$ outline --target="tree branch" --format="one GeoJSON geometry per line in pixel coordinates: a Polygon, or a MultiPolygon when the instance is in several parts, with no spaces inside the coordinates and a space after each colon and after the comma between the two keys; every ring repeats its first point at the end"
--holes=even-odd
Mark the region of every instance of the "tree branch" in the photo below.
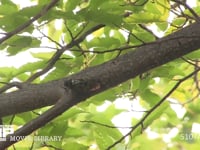
{"type": "MultiPolygon", "coordinates": [[[[92,67],[88,68],[70,76],[59,80],[51,81],[47,83],[35,85],[31,84],[25,88],[20,89],[14,92],[1,94],[0,99],[0,116],[5,116],[22,112],[24,112],[51,105],[56,104],[56,109],[58,104],[57,102],[63,95],[63,89],[68,86],[71,91],[73,96],[71,101],[67,101],[68,103],[59,109],[64,110],[68,109],[72,106],[90,97],[115,86],[151,69],[162,65],[177,58],[179,58],[186,54],[196,50],[200,47],[200,29],[199,31],[200,23],[195,23],[166,37],[160,39],[151,44],[147,45],[134,49],[134,51],[118,57],[112,60],[102,64],[92,67]]],[[[53,119],[47,115],[46,122],[53,119]]],[[[102,25],[98,25],[95,29],[102,27],[102,25]]],[[[75,42],[80,42],[85,38],[79,38],[80,41],[75,42]]],[[[61,112],[56,115],[62,114],[61,112]]],[[[29,133],[33,130],[30,129],[29,133]]],[[[28,123],[27,126],[30,127],[28,123]]]]}
{"type": "Polygon", "coordinates": [[[88,68],[78,73],[62,79],[41,84],[35,85],[30,84],[27,88],[18,90],[14,92],[1,94],[0,101],[0,113],[1,117],[22,112],[28,111],[50,105],[54,104],[57,100],[57,94],[52,94],[58,92],[57,89],[64,84],[65,81],[71,79],[82,79],[88,82],[94,86],[94,88],[97,84],[101,87],[94,92],[88,91],[89,95],[91,96],[113,87],[127,80],[158,66],[180,57],[184,55],[200,48],[200,36],[199,23],[195,23],[166,37],[160,39],[153,43],[149,45],[147,44],[141,47],[135,49],[134,51],[118,57],[112,60],[100,65],[88,68]]]}
{"type": "Polygon", "coordinates": [[[77,39],[73,39],[69,44],[65,46],[60,49],[53,55],[48,64],[44,69],[36,73],[29,78],[26,82],[31,82],[40,76],[44,74],[50,70],[54,65],[60,57],[66,50],[71,48],[76,45],[80,43],[90,34],[96,31],[105,26],[106,25],[100,24],[98,25],[97,25],[93,27],[84,33],[78,38],[77,39]]]}
{"type": "Polygon", "coordinates": [[[48,123],[48,122],[52,120],[63,113],[66,109],[70,108],[73,103],[74,102],[70,102],[74,99],[71,98],[73,97],[70,89],[64,89],[63,87],[61,97],[56,103],[53,107],[48,110],[41,115],[34,119],[29,122],[19,129],[14,133],[6,137],[6,141],[4,141],[0,142],[0,149],[4,149],[17,142],[19,141],[12,140],[11,141],[12,137],[21,136],[26,136],[30,134],[37,129],[43,126],[48,123]]]}

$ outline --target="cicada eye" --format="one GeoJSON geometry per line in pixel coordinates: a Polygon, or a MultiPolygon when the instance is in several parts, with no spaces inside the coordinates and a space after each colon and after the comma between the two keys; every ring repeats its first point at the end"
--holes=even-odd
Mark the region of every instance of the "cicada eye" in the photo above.
{"type": "Polygon", "coordinates": [[[83,90],[83,88],[87,88],[87,82],[85,80],[81,79],[70,79],[66,81],[65,80],[64,86],[65,86],[74,90],[83,90]]]}
{"type": "Polygon", "coordinates": [[[76,85],[81,83],[81,80],[77,79],[72,79],[71,82],[72,85],[76,85]]]}

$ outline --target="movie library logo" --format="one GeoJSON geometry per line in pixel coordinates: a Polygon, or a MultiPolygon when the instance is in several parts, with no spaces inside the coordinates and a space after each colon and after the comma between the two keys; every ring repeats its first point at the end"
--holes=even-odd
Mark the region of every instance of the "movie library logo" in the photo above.
{"type": "Polygon", "coordinates": [[[11,125],[0,125],[0,141],[6,141],[6,136],[10,134],[13,134],[14,132],[14,127],[11,125]]]}
{"type": "Polygon", "coordinates": [[[45,142],[52,141],[60,141],[62,140],[62,136],[12,136],[12,135],[14,132],[14,127],[11,125],[0,125],[0,141],[18,141],[22,140],[33,141],[41,141],[45,142]],[[6,139],[7,134],[8,136],[10,134],[9,138],[7,137],[6,139]]]}

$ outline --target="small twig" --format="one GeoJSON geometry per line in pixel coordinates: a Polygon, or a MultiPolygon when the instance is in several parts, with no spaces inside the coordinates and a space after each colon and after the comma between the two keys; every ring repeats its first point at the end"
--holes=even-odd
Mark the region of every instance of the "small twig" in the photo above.
{"type": "Polygon", "coordinates": [[[41,34],[52,42],[54,43],[61,48],[62,48],[62,45],[56,41],[54,40],[50,37],[44,34],[40,29],[36,27],[36,28],[41,34]]]}
{"type": "Polygon", "coordinates": [[[68,45],[64,46],[55,53],[50,60],[47,66],[42,70],[32,75],[26,82],[31,82],[40,76],[48,72],[54,65],[60,57],[65,51],[65,50],[69,49],[78,44],[82,42],[86,37],[87,36],[95,31],[100,29],[101,28],[105,26],[106,25],[100,24],[98,25],[97,25],[93,27],[84,33],[78,38],[76,40],[72,40],[68,45]]]}
{"type": "Polygon", "coordinates": [[[89,23],[85,23],[82,27],[82,29],[80,29],[80,30],[74,37],[75,39],[81,35],[86,28],[89,23]]]}
{"type": "Polygon", "coordinates": [[[196,64],[187,59],[183,57],[180,58],[186,62],[191,65],[196,66],[196,64]]]}
{"type": "Polygon", "coordinates": [[[10,120],[9,124],[12,125],[13,122],[15,117],[15,113],[14,116],[13,114],[10,120]]]}
{"type": "Polygon", "coordinates": [[[58,48],[47,46],[41,46],[37,48],[43,48],[41,49],[45,48],[55,50],[59,49],[58,48]]]}
{"type": "Polygon", "coordinates": [[[88,120],[83,120],[85,121],[81,121],[79,122],[90,123],[95,124],[109,128],[115,128],[128,129],[126,128],[130,129],[133,127],[123,127],[113,126],[101,123],[94,121],[90,120],[92,121],[88,120]]]}
{"type": "MultiPolygon", "coordinates": [[[[161,41],[152,41],[154,42],[149,42],[145,44],[133,45],[124,46],[117,48],[109,49],[109,50],[93,51],[87,50],[83,50],[85,54],[86,53],[93,53],[102,54],[110,52],[119,51],[127,50],[129,49],[138,48],[143,46],[156,44],[161,41]]],[[[162,42],[170,41],[171,40],[175,40],[181,38],[200,38],[200,36],[179,36],[181,37],[177,37],[169,39],[163,40],[162,42]]],[[[70,51],[81,51],[78,49],[70,49],[70,51]]]]}
{"type": "Polygon", "coordinates": [[[72,32],[67,25],[67,24],[66,20],[64,23],[67,30],[68,31],[72,41],[75,39],[72,32]]]}
{"type": "Polygon", "coordinates": [[[190,11],[190,12],[194,17],[197,22],[200,22],[200,19],[197,13],[188,5],[186,5],[188,4],[184,2],[179,0],[172,0],[175,2],[182,5],[187,9],[190,11]]]}
{"type": "Polygon", "coordinates": [[[25,88],[26,87],[28,83],[14,82],[9,83],[5,82],[0,82],[1,84],[5,84],[6,85],[1,88],[0,89],[0,93],[2,93],[9,89],[13,87],[17,87],[19,89],[25,88]]]}
{"type": "Polygon", "coordinates": [[[33,150],[35,141],[33,140],[32,139],[31,148],[30,146],[29,150],[33,150]]]}
{"type": "Polygon", "coordinates": [[[9,89],[13,87],[14,86],[6,83],[6,84],[5,83],[1,82],[2,83],[5,84],[3,87],[0,88],[0,93],[2,93],[9,89]]]}
{"type": "Polygon", "coordinates": [[[32,113],[38,116],[41,115],[41,114],[35,111],[32,111],[32,113]]]}
{"type": "Polygon", "coordinates": [[[154,34],[151,30],[146,27],[145,25],[139,24],[140,27],[144,30],[148,32],[154,36],[157,41],[159,38],[158,36],[154,34]]]}

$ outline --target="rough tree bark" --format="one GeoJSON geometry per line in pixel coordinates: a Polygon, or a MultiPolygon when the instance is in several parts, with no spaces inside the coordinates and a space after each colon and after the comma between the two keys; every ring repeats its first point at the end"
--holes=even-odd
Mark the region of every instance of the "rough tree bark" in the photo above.
{"type": "Polygon", "coordinates": [[[73,79],[74,80],[84,81],[84,88],[76,86],[71,89],[73,93],[73,99],[67,102],[70,107],[98,93],[102,92],[134,77],[151,69],[166,63],[182,56],[200,48],[200,23],[195,23],[174,33],[156,41],[138,48],[129,53],[118,57],[110,61],[104,63],[97,66],[91,67],[71,76],[58,80],[42,84],[34,85],[32,84],[24,86],[23,88],[13,92],[1,94],[0,99],[0,116],[2,117],[10,115],[28,111],[47,106],[55,104],[62,95],[63,88],[65,89],[65,84],[73,79]]]}

